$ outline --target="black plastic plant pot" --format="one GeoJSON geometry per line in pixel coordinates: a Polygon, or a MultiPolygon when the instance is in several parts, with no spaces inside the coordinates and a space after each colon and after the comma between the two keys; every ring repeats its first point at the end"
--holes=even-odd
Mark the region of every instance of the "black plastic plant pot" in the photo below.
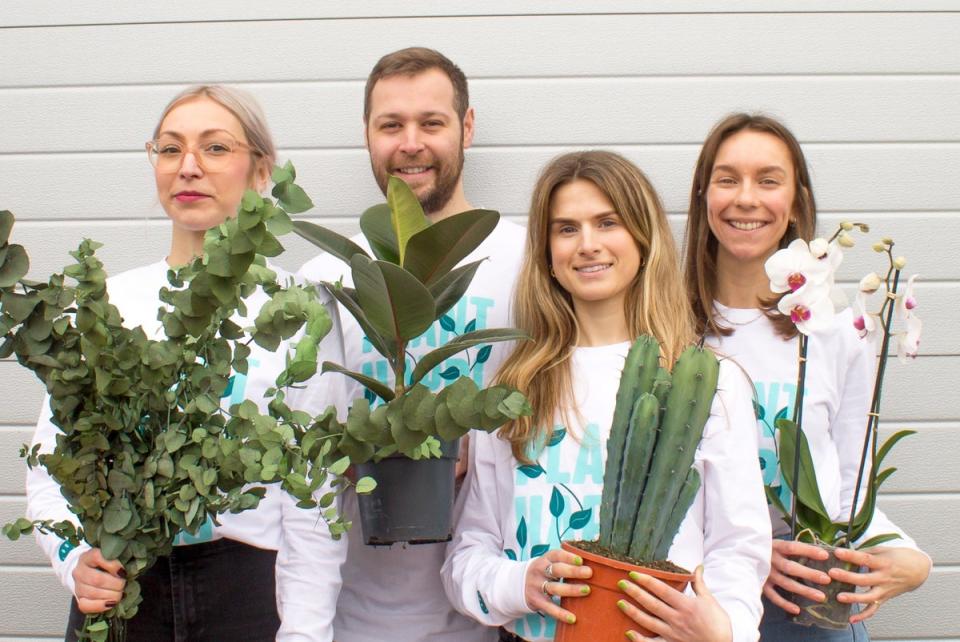
{"type": "MultiPolygon", "coordinates": [[[[793,600],[801,609],[799,614],[790,618],[793,622],[803,625],[836,630],[848,629],[850,625],[849,621],[853,604],[837,602],[837,595],[842,592],[855,592],[856,588],[854,585],[833,580],[826,586],[800,579],[800,582],[824,593],[827,600],[821,604],[795,594],[793,600]]],[[[804,558],[799,559],[804,566],[827,573],[830,568],[837,567],[856,572],[860,569],[855,565],[840,561],[834,554],[834,547],[822,544],[817,545],[829,553],[829,558],[823,561],[804,558]]]]}
{"type": "Polygon", "coordinates": [[[459,441],[441,443],[442,457],[416,460],[401,456],[392,456],[375,463],[370,462],[356,466],[359,477],[369,476],[376,480],[377,486],[372,493],[358,496],[362,532],[366,544],[376,546],[396,543],[423,544],[449,541],[452,536],[452,514],[455,491],[455,469],[459,446],[459,441]]]}

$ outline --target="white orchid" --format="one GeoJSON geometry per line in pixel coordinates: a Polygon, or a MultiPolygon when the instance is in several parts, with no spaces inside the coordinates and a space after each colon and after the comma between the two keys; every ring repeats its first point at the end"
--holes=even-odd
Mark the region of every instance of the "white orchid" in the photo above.
{"type": "Polygon", "coordinates": [[[808,286],[800,290],[786,294],[781,298],[778,304],[778,310],[783,314],[789,316],[800,332],[805,335],[825,329],[831,325],[834,315],[834,308],[830,298],[830,288],[823,284],[818,286],[808,286]]]}
{"type": "Polygon", "coordinates": [[[854,304],[854,326],[858,332],[860,338],[869,340],[876,344],[883,337],[880,331],[879,314],[867,311],[867,304],[868,292],[861,287],[861,289],[856,298],[854,304]]]}
{"type": "Polygon", "coordinates": [[[830,282],[832,275],[832,262],[829,251],[821,247],[820,239],[813,242],[816,250],[825,252],[820,256],[815,256],[805,241],[797,238],[789,246],[774,253],[765,263],[765,270],[770,280],[770,291],[777,293],[789,292],[794,293],[807,286],[814,287],[830,282]]]}
{"type": "Polygon", "coordinates": [[[897,297],[895,309],[896,316],[903,328],[897,335],[898,357],[901,362],[906,362],[908,357],[915,358],[918,354],[920,339],[922,331],[922,320],[912,311],[919,305],[913,294],[913,284],[918,275],[912,275],[909,279],[904,292],[897,297]]]}

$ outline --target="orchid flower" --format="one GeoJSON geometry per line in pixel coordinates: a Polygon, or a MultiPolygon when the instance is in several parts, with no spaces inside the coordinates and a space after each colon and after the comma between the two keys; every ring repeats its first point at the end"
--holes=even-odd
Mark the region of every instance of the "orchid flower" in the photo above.
{"type": "Polygon", "coordinates": [[[828,285],[824,284],[817,287],[808,287],[783,295],[778,304],[778,309],[783,314],[789,316],[800,332],[806,335],[828,328],[831,324],[834,316],[834,308],[830,298],[830,291],[828,285]]]}
{"type": "Polygon", "coordinates": [[[862,287],[854,302],[854,325],[861,339],[866,339],[877,345],[882,337],[882,333],[880,331],[879,314],[867,311],[867,300],[869,292],[865,290],[862,287]]]}
{"type": "Polygon", "coordinates": [[[803,239],[795,239],[789,246],[774,253],[765,263],[765,270],[770,280],[770,288],[772,292],[779,293],[788,292],[795,293],[806,286],[818,286],[831,281],[832,273],[829,250],[822,247],[819,238],[812,243],[816,249],[825,253],[816,257],[803,239]]]}
{"type": "Polygon", "coordinates": [[[906,362],[908,357],[915,358],[918,353],[923,321],[912,311],[919,305],[913,295],[913,284],[918,275],[912,275],[909,279],[904,292],[897,297],[895,312],[903,327],[903,331],[897,334],[898,356],[901,362],[906,362]]]}

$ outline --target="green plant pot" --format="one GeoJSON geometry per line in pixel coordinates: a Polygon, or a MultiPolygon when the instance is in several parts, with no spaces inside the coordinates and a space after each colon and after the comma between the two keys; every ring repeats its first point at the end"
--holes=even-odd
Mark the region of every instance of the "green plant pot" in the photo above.
{"type": "Polygon", "coordinates": [[[452,534],[452,513],[455,491],[455,469],[459,446],[459,440],[441,443],[442,457],[438,458],[415,460],[402,456],[392,456],[375,463],[370,462],[356,466],[359,477],[370,476],[378,483],[373,493],[358,496],[362,532],[366,544],[376,546],[404,542],[411,544],[424,544],[450,541],[452,534]]]}
{"type": "MultiPolygon", "coordinates": [[[[793,602],[800,607],[801,612],[790,619],[795,623],[827,629],[842,630],[850,627],[849,621],[853,604],[837,602],[837,594],[844,592],[855,592],[856,587],[851,584],[833,580],[826,586],[802,580],[800,582],[824,593],[827,601],[819,603],[798,595],[793,595],[793,602]]],[[[840,561],[834,554],[834,547],[820,544],[819,547],[828,552],[829,556],[826,560],[816,560],[805,558],[798,559],[804,566],[827,573],[830,569],[836,567],[855,572],[859,570],[858,566],[840,561]]]]}

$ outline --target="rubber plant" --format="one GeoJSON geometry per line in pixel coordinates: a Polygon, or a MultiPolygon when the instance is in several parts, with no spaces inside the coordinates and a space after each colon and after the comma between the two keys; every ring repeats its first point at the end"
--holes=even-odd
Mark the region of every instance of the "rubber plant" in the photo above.
{"type": "Polygon", "coordinates": [[[720,365],[712,352],[699,346],[691,346],[680,355],[671,372],[659,366],[660,344],[652,337],[645,335],[636,340],[627,355],[616,398],[616,405],[607,444],[607,454],[599,517],[599,539],[593,542],[563,542],[562,547],[583,557],[594,571],[588,596],[561,600],[562,607],[573,612],[579,625],[558,624],[556,640],[566,642],[616,638],[629,628],[652,636],[615,607],[622,594],[617,585],[631,570],[651,574],[680,590],[694,577],[665,559],[700,486],[701,478],[694,464],[695,452],[703,434],[717,386],[720,365]]]}
{"type": "MultiPolygon", "coordinates": [[[[141,598],[138,578],[161,556],[169,553],[178,532],[195,534],[209,517],[257,508],[268,484],[279,483],[305,509],[319,507],[335,538],[350,525],[339,518],[333,501],[351,482],[341,476],[350,462],[336,447],[344,432],[331,409],[315,418],[285,405],[283,387],[305,382],[316,372],[317,344],[332,324],[314,289],[281,285],[263,257],[277,256],[283,249],[276,237],[293,229],[289,214],[308,210],[311,201],[294,182],[295,172],[290,164],[273,172],[275,202],[248,190],[236,217],[206,233],[203,258],[168,274],[169,285],[158,293],[163,304],[158,313],[167,337],[149,340],[141,328],[127,328],[109,298],[104,268],[94,252],[101,244],[85,239],[72,254],[76,262],[42,282],[26,280],[30,260],[24,247],[8,242],[15,216],[0,211],[0,356],[13,356],[41,380],[50,396],[51,420],[60,430],[53,453],[39,453],[40,444],[20,450],[28,466],[43,466],[56,481],[78,523],[18,519],[2,528],[11,540],[36,530],[58,535],[73,547],[82,540],[122,563],[128,577],[122,601],[104,614],[87,616],[82,638],[97,641],[124,639],[124,622],[136,614],[141,598]],[[295,351],[270,391],[269,413],[263,415],[251,399],[223,410],[219,402],[233,372],[246,373],[251,341],[271,351],[300,331],[295,351]],[[259,288],[271,297],[256,315],[253,327],[242,328],[232,319],[248,311],[244,300],[259,288]]],[[[359,479],[357,492],[372,491],[372,479],[359,479]]]]}
{"type": "MultiPolygon", "coordinates": [[[[857,482],[848,517],[830,515],[822,499],[809,446],[802,428],[802,409],[805,383],[808,334],[829,326],[834,311],[829,301],[834,271],[842,259],[841,247],[853,247],[850,230],[870,231],[866,224],[844,222],[829,239],[816,239],[808,245],[799,239],[767,260],[766,268],[774,292],[786,292],[779,304],[780,311],[791,316],[799,332],[799,362],[796,400],[792,418],[780,418],[774,423],[779,434],[778,453],[782,476],[794,499],[788,509],[776,487],[768,486],[766,491],[769,502],[777,508],[790,528],[793,539],[820,546],[830,554],[827,560],[805,560],[804,565],[824,571],[834,567],[857,570],[835,558],[832,552],[836,547],[867,548],[898,538],[896,533],[877,534],[866,538],[875,510],[880,487],[895,472],[895,468],[880,469],[884,459],[901,439],[915,433],[911,430],[898,431],[880,445],[878,437],[882,386],[892,338],[897,338],[901,357],[916,357],[921,325],[913,310],[917,306],[911,290],[915,276],[910,278],[906,294],[898,292],[901,271],[906,263],[905,258],[892,256],[893,241],[889,237],[874,245],[874,250],[886,255],[888,264],[885,278],[872,272],[861,280],[857,303],[859,314],[853,322],[861,337],[879,344],[880,351],[859,465],[857,482]],[[879,313],[866,312],[866,297],[881,289],[885,296],[879,313]],[[904,327],[900,333],[893,333],[893,320],[899,316],[904,327]]],[[[855,592],[856,586],[832,580],[829,585],[815,587],[826,595],[826,601],[818,604],[796,594],[792,600],[802,609],[793,622],[830,629],[845,629],[849,627],[851,604],[838,602],[835,597],[842,592],[855,592]]]]}

